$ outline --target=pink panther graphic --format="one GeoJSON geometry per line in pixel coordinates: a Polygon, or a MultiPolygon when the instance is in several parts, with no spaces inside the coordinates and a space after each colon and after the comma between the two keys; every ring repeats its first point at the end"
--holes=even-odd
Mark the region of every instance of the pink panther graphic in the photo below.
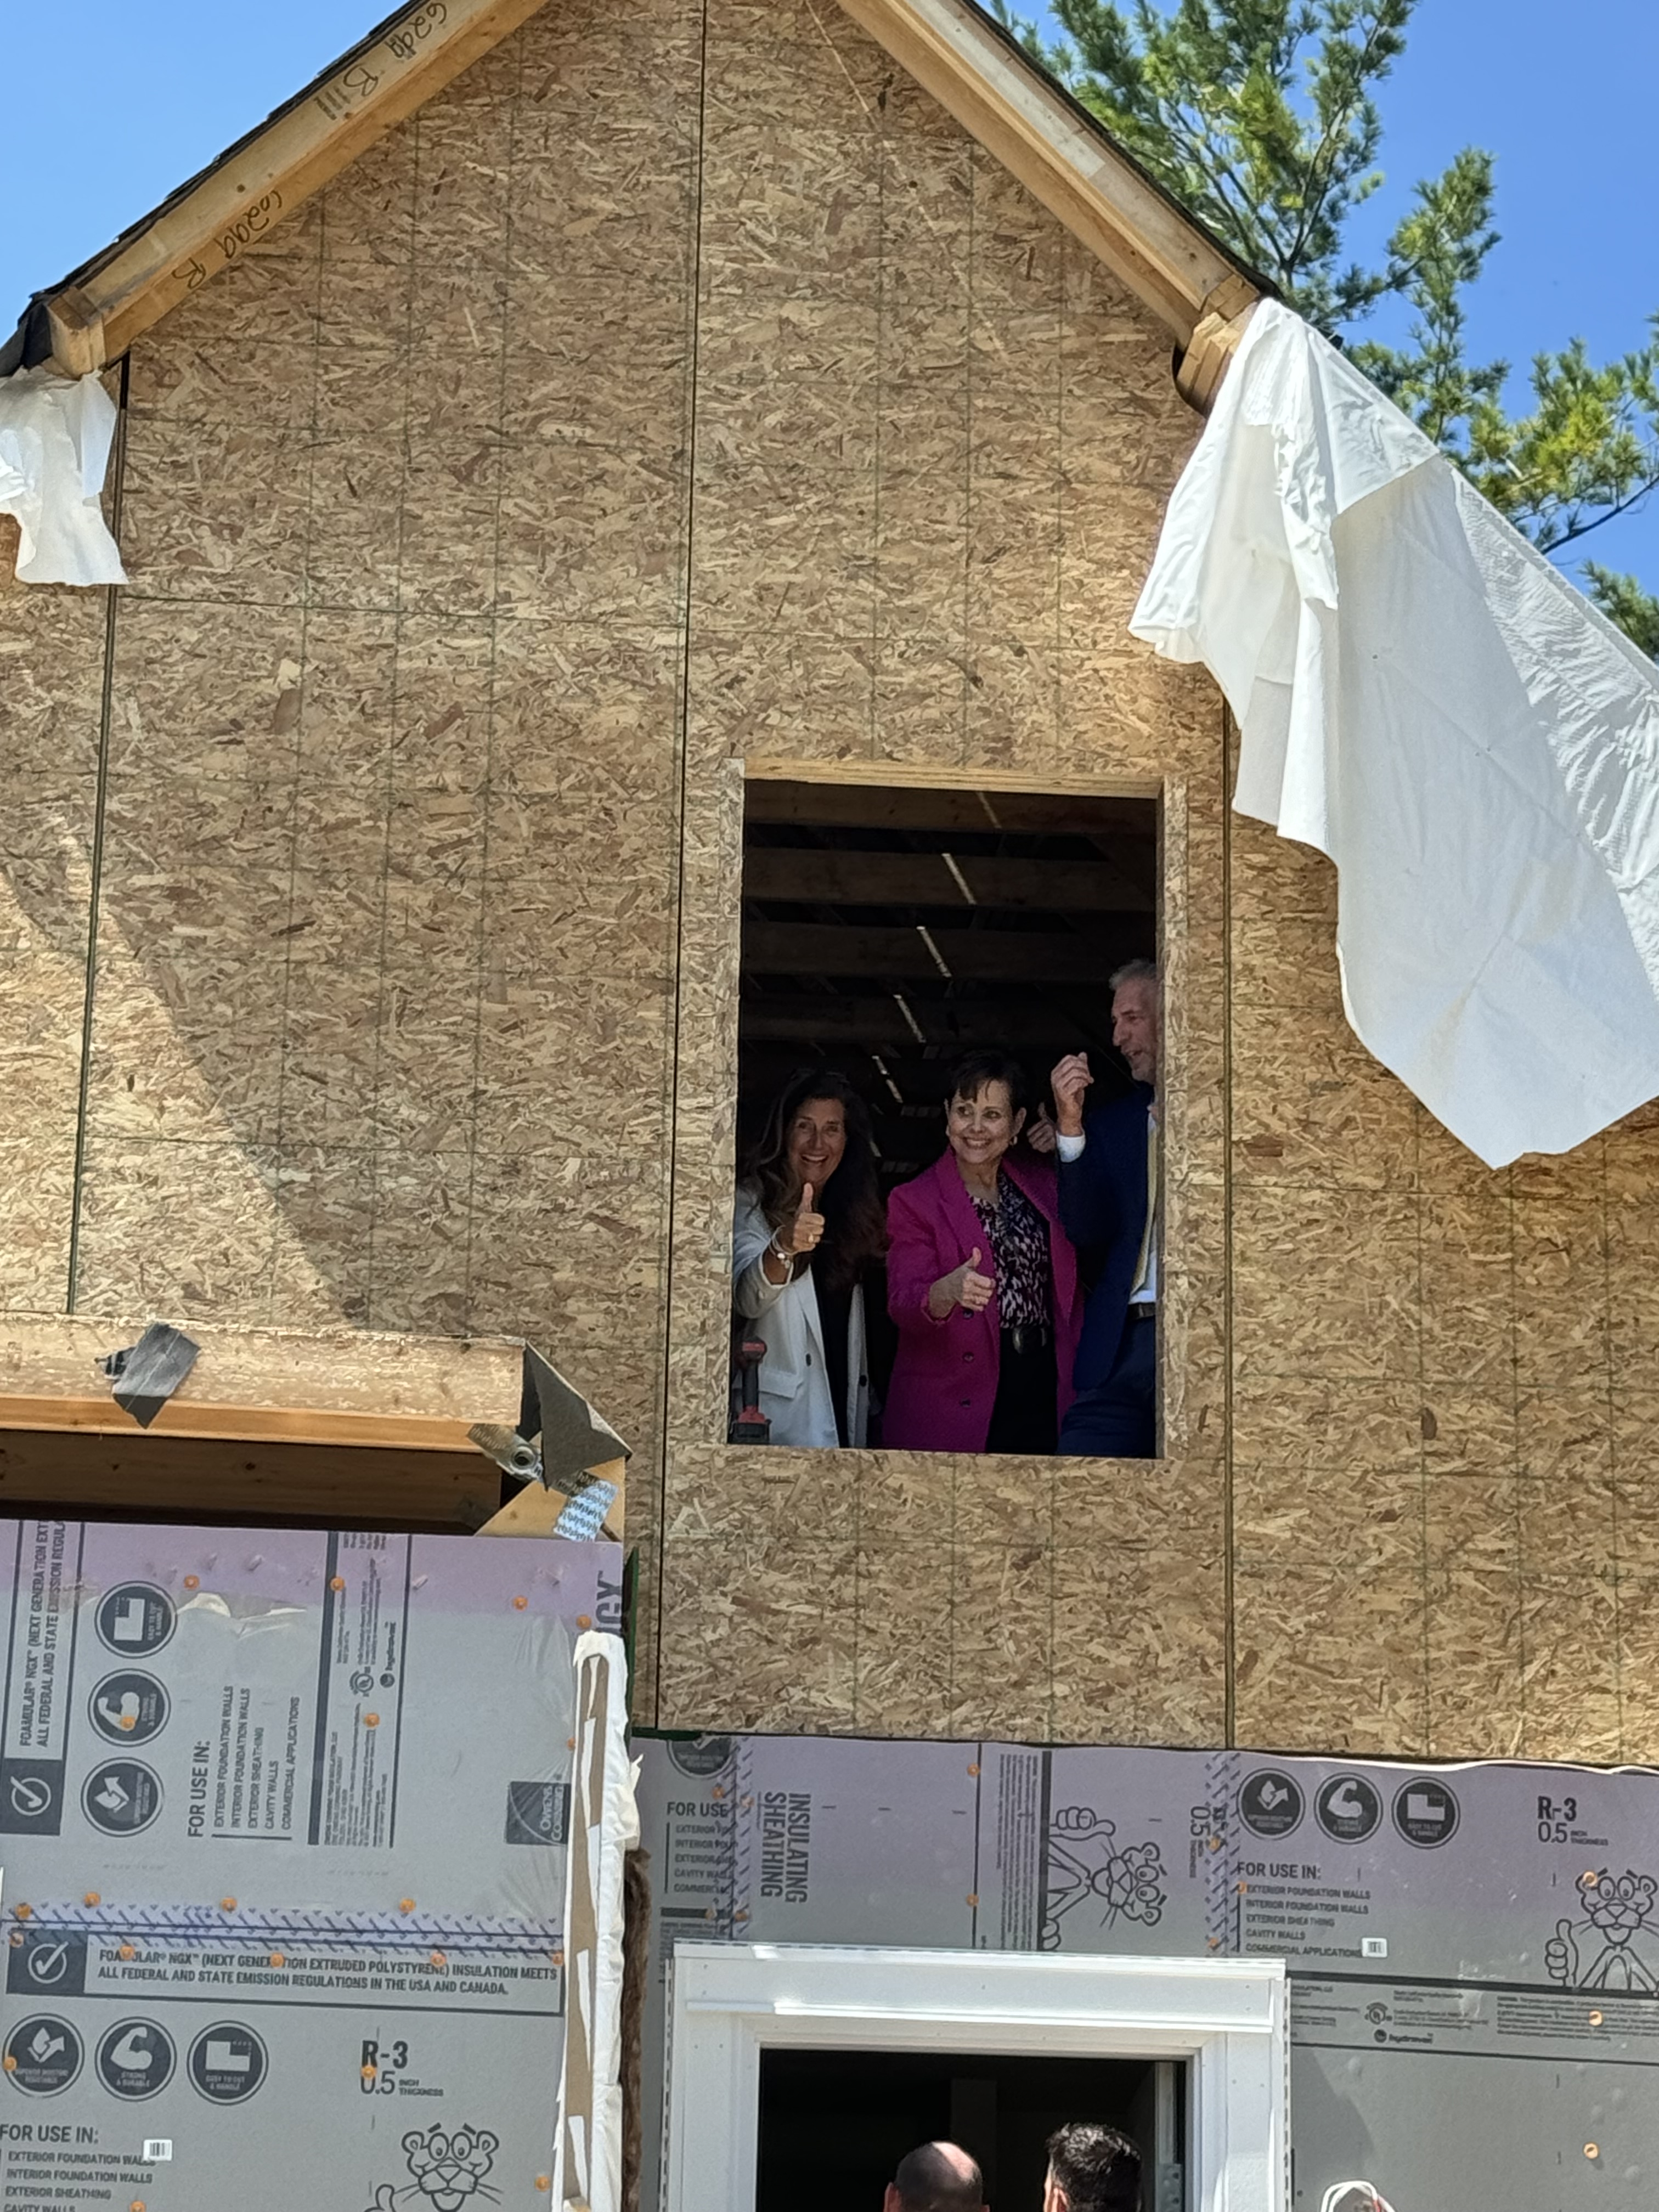
{"type": "Polygon", "coordinates": [[[368,2212],[464,2212],[471,2206],[499,2201],[500,2191],[487,2181],[500,2141],[495,2134],[465,2126],[447,2130],[437,2124],[423,2133],[418,2130],[404,2135],[402,2146],[412,2181],[400,2187],[390,2183],[380,2184],[368,2212]]]}
{"type": "Polygon", "coordinates": [[[1069,1807],[1054,1813],[1050,1822],[1041,1948],[1052,1951],[1061,1948],[1061,1918],[1081,1909],[1080,1920],[1104,1930],[1123,1919],[1153,1927],[1160,1921],[1164,1905],[1164,1872],[1158,1845],[1152,1841],[1118,1848],[1115,1823],[1088,1807],[1069,1807]]]}
{"type": "Polygon", "coordinates": [[[1581,1875],[1577,1884],[1584,1919],[1581,1924],[1562,1917],[1545,1950],[1546,1970],[1552,1979],[1569,1988],[1659,1994],[1659,1975],[1634,1946],[1633,1940],[1641,1932],[1659,1941],[1659,1927],[1652,1915],[1659,1885],[1652,1876],[1628,1870],[1616,1878],[1606,1869],[1581,1875]]]}

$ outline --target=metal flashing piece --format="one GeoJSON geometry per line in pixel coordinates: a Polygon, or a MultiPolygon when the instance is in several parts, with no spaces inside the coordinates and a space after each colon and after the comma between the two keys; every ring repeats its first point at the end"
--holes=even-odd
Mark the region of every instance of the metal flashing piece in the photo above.
{"type": "Polygon", "coordinates": [[[540,1479],[550,1488],[572,1489],[570,1478],[604,1464],[631,1456],[630,1449],[584,1396],[538,1352],[526,1343],[523,1358],[523,1395],[517,1431],[521,1438],[540,1437],[540,1479]]]}
{"type": "Polygon", "coordinates": [[[149,1326],[136,1345],[108,1354],[101,1364],[112,1380],[114,1401],[146,1430],[191,1372],[199,1354],[200,1346],[171,1325],[156,1322],[149,1326]]]}

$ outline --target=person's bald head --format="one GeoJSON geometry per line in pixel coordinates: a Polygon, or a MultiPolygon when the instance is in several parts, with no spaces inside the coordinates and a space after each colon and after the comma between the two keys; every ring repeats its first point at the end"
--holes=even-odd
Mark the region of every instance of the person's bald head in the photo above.
{"type": "Polygon", "coordinates": [[[885,2193],[884,2212],[985,2212],[982,2176],[976,2162],[956,2143],[931,2142],[911,2151],[901,2160],[885,2193]]]}

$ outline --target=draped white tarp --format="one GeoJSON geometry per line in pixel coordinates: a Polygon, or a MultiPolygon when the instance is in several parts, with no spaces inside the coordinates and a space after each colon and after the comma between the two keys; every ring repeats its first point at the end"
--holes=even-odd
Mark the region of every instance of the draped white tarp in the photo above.
{"type": "Polygon", "coordinates": [[[105,585],[126,580],[118,550],[104,521],[100,501],[117,419],[116,405],[95,374],[72,380],[40,367],[0,380],[0,512],[15,516],[21,529],[16,577],[29,584],[105,585]]]}
{"type": "Polygon", "coordinates": [[[1256,309],[1198,447],[1176,487],[1131,629],[1170,658],[1208,665],[1240,721],[1243,750],[1234,806],[1326,853],[1339,870],[1338,951],[1347,1018],[1364,1043],[1471,1150],[1495,1167],[1525,1152],[1563,1152],[1659,1092],[1659,671],[1575,591],[1339,352],[1286,309],[1265,302],[1256,309]]]}

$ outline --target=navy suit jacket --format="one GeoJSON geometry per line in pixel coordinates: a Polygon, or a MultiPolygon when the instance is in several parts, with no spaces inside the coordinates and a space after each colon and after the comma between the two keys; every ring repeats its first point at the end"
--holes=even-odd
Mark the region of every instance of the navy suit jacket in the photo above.
{"type": "Polygon", "coordinates": [[[1062,1224],[1094,1279],[1087,1299],[1074,1371],[1075,1388],[1081,1392],[1103,1382],[1113,1368],[1126,1325],[1127,1304],[1146,1224],[1147,1197],[1147,1115],[1153,1095],[1150,1085],[1138,1085],[1129,1095],[1091,1110],[1085,1117],[1085,1146],[1080,1158],[1059,1165],[1059,1204],[1062,1224]]]}

